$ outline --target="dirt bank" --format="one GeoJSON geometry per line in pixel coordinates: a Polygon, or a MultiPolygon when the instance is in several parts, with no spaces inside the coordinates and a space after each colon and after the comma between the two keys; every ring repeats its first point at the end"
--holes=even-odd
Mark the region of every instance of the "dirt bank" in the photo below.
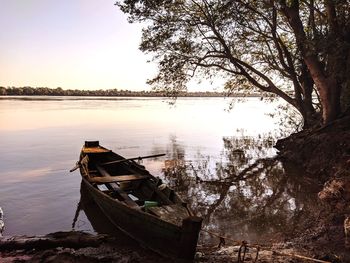
{"type": "Polygon", "coordinates": [[[323,187],[318,196],[324,206],[306,232],[293,240],[293,243],[312,251],[321,256],[326,254],[331,255],[332,253],[336,259],[338,257],[343,258],[344,262],[350,262],[350,253],[345,236],[346,228],[350,229],[350,225],[347,221],[350,211],[350,117],[346,116],[325,127],[311,130],[307,130],[294,134],[287,138],[279,141],[275,147],[280,150],[280,159],[283,161],[292,162],[302,166],[309,175],[318,178],[323,187]]]}
{"type": "Polygon", "coordinates": [[[277,142],[276,147],[280,152],[280,157],[282,160],[286,160],[294,162],[304,167],[309,174],[317,176],[322,179],[327,180],[334,177],[349,176],[350,160],[350,116],[338,120],[328,126],[310,130],[305,130],[301,132],[293,134],[290,136],[277,142]]]}

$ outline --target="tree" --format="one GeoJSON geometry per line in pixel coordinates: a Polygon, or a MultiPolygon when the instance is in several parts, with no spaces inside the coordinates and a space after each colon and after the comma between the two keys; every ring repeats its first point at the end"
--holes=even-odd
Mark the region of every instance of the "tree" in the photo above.
{"type": "Polygon", "coordinates": [[[204,76],[210,78],[219,76],[227,80],[225,87],[231,92],[239,91],[260,91],[274,94],[282,98],[297,109],[302,116],[306,127],[321,122],[327,124],[333,121],[349,107],[350,85],[350,5],[348,0],[258,0],[162,0],[158,1],[140,0],[125,0],[116,2],[123,12],[128,14],[130,22],[145,22],[140,49],[153,55],[159,66],[158,76],[148,81],[156,90],[160,90],[171,96],[175,96],[180,92],[186,90],[186,83],[194,76],[204,76]]]}
{"type": "Polygon", "coordinates": [[[0,95],[2,96],[7,95],[6,88],[4,87],[0,87],[0,95]]]}

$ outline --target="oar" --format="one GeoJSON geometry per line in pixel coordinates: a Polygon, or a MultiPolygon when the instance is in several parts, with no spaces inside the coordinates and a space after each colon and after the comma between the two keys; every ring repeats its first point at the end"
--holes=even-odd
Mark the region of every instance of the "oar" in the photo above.
{"type": "Polygon", "coordinates": [[[153,155],[137,157],[125,159],[113,161],[102,163],[99,165],[107,165],[111,164],[120,163],[133,160],[140,160],[150,158],[152,158],[164,156],[167,154],[155,154],[157,155],[153,155]]]}
{"type": "Polygon", "coordinates": [[[78,169],[79,167],[80,169],[80,162],[78,161],[74,167],[70,170],[68,171],[71,172],[72,172],[78,169]]]}
{"type": "Polygon", "coordinates": [[[81,167],[81,164],[85,162],[87,163],[89,160],[87,155],[81,160],[76,162],[75,168],[74,166],[70,171],[71,172],[75,171],[76,170],[81,167]]]}

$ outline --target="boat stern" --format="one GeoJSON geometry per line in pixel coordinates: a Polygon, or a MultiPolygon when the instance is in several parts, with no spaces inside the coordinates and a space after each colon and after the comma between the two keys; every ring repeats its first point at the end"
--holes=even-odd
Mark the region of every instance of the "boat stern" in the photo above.
{"type": "Polygon", "coordinates": [[[194,259],[195,254],[200,231],[203,219],[200,217],[195,216],[191,216],[186,218],[182,221],[182,230],[181,234],[179,252],[178,257],[181,258],[190,260],[194,259]]]}

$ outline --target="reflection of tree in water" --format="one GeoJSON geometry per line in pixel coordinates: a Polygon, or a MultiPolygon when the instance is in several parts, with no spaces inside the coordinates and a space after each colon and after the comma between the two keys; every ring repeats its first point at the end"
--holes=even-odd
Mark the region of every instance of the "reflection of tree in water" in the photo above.
{"type": "Polygon", "coordinates": [[[273,158],[274,150],[272,150],[273,141],[269,138],[260,138],[256,139],[245,137],[239,138],[224,138],[224,148],[218,161],[204,156],[198,156],[192,160],[178,160],[174,166],[166,166],[164,170],[164,177],[172,187],[186,198],[194,210],[205,218],[205,228],[221,233],[236,239],[244,239],[255,241],[281,238],[285,234],[289,235],[301,230],[305,227],[306,219],[315,214],[318,209],[315,194],[318,190],[318,184],[308,179],[303,178],[301,171],[294,171],[288,166],[273,158]],[[272,156],[268,158],[261,157],[272,156]]]}

